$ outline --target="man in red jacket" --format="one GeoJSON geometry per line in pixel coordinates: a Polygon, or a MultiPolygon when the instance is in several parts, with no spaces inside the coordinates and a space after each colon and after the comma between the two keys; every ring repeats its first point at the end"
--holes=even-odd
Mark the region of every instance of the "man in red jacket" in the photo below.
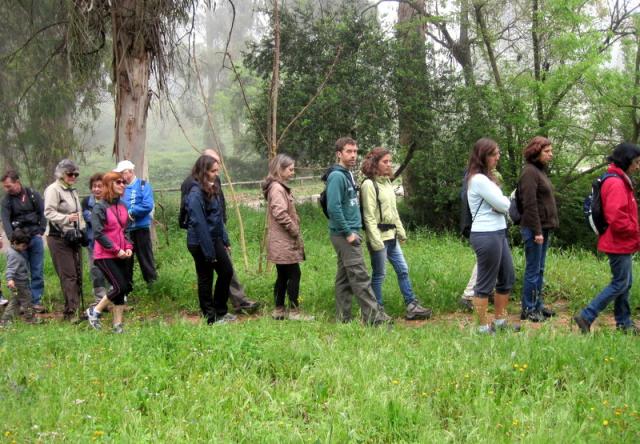
{"type": "Polygon", "coordinates": [[[638,209],[634,194],[633,183],[630,176],[640,170],[640,146],[628,143],[623,143],[616,146],[612,154],[608,159],[611,163],[606,171],[615,175],[603,182],[601,189],[602,208],[608,227],[598,240],[598,250],[608,254],[612,276],[610,284],[597,295],[586,308],[573,317],[583,334],[588,333],[591,325],[598,315],[610,302],[614,301],[614,314],[617,328],[626,333],[638,334],[640,330],[634,324],[631,318],[629,296],[632,283],[632,254],[640,250],[640,228],[638,224],[638,209]]]}

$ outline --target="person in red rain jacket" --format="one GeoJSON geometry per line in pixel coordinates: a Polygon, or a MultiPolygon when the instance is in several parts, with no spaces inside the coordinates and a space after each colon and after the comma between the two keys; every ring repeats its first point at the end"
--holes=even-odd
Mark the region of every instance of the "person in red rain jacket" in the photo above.
{"type": "Polygon", "coordinates": [[[602,208],[608,227],[598,240],[598,250],[608,255],[612,276],[610,284],[597,295],[586,308],[574,316],[574,320],[583,333],[588,333],[592,324],[601,311],[610,303],[614,301],[614,314],[617,328],[626,333],[638,334],[640,330],[632,322],[629,298],[632,282],[632,255],[640,249],[640,228],[638,224],[638,208],[634,193],[633,181],[630,176],[640,170],[640,147],[630,143],[622,143],[617,146],[608,158],[610,162],[607,172],[617,175],[607,178],[603,183],[601,189],[602,208]]]}

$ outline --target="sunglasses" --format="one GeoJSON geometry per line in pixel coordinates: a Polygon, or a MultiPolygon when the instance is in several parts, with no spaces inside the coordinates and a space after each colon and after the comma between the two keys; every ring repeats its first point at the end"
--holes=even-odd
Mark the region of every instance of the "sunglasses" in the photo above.
{"type": "Polygon", "coordinates": [[[68,177],[76,177],[76,179],[79,175],[79,173],[78,172],[74,172],[70,173],[68,172],[64,174],[68,177]]]}
{"type": "Polygon", "coordinates": [[[125,184],[125,181],[121,179],[118,179],[114,181],[116,183],[114,184],[121,185],[125,184]]]}

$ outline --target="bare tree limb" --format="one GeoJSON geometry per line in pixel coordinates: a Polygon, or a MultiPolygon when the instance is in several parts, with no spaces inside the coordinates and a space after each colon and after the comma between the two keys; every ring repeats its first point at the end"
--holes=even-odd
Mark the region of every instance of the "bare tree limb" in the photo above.
{"type": "MultiPolygon", "coordinates": [[[[229,188],[238,222],[241,249],[244,261],[245,270],[248,271],[249,266],[247,252],[246,241],[244,231],[244,222],[239,207],[240,203],[232,183],[230,175],[225,163],[223,153],[219,151],[220,164],[225,175],[229,188]]],[[[201,95],[204,102],[207,103],[206,96],[202,82],[194,46],[193,64],[201,95]]],[[[213,123],[210,110],[205,106],[209,126],[217,146],[220,146],[213,123]]]]}
{"type": "Polygon", "coordinates": [[[18,54],[24,49],[40,34],[55,26],[64,25],[70,23],[67,21],[59,21],[61,22],[56,22],[45,26],[40,29],[34,33],[18,48],[9,54],[0,58],[2,60],[7,64],[11,63],[15,56],[18,54]]]}
{"type": "Polygon", "coordinates": [[[61,42],[61,43],[52,54],[50,54],[46,61],[43,65],[38,71],[35,75],[32,80],[23,92],[18,100],[16,105],[16,109],[19,110],[22,102],[30,90],[35,85],[39,78],[48,66],[57,55],[61,52],[65,45],[65,42],[61,42]]]}
{"type": "Polygon", "coordinates": [[[296,115],[283,130],[278,139],[276,145],[276,149],[279,147],[282,141],[289,130],[293,125],[307,110],[315,101],[319,96],[325,88],[328,81],[332,75],[341,54],[343,47],[339,46],[337,50],[333,61],[326,74],[324,79],[317,89],[315,94],[311,98],[308,102],[296,115]]]}
{"type": "Polygon", "coordinates": [[[267,147],[269,144],[265,134],[262,132],[261,127],[258,123],[256,118],[252,111],[247,98],[243,83],[242,82],[240,76],[234,63],[231,54],[227,52],[225,55],[228,58],[231,65],[231,68],[234,73],[242,94],[243,100],[256,129],[267,147]]]}
{"type": "Polygon", "coordinates": [[[182,133],[187,141],[191,146],[198,154],[202,154],[202,153],[191,140],[186,132],[186,131],[181,122],[177,112],[170,97],[167,94],[167,99],[169,106],[170,109],[182,133]]]}
{"type": "Polygon", "coordinates": [[[392,181],[398,178],[403,172],[409,164],[413,157],[415,153],[418,144],[414,141],[412,141],[408,148],[407,152],[403,161],[396,171],[394,173],[392,177],[392,181]]]}

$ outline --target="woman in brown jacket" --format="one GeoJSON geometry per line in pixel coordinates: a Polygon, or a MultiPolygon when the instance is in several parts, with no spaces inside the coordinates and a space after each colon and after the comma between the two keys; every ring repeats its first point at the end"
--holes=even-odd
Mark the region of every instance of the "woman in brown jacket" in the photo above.
{"type": "Polygon", "coordinates": [[[526,162],[520,177],[518,192],[521,210],[520,230],[523,238],[526,264],[524,274],[522,294],[522,306],[521,319],[536,322],[541,322],[554,315],[553,311],[544,306],[542,296],[547,248],[552,231],[558,227],[558,216],[553,187],[546,173],[548,165],[553,157],[553,148],[551,143],[546,137],[537,136],[532,139],[524,150],[524,155],[526,162]]]}
{"type": "Polygon", "coordinates": [[[277,320],[282,320],[286,318],[293,320],[313,320],[313,317],[302,314],[299,309],[299,286],[301,275],[299,263],[305,259],[304,248],[300,228],[300,221],[295,208],[294,198],[287,183],[294,175],[294,160],[289,156],[282,154],[277,154],[269,164],[269,174],[261,186],[268,205],[267,259],[276,265],[277,277],[274,288],[275,306],[272,317],[277,320]],[[285,296],[287,292],[289,297],[290,309],[288,313],[285,308],[285,296]]]}

